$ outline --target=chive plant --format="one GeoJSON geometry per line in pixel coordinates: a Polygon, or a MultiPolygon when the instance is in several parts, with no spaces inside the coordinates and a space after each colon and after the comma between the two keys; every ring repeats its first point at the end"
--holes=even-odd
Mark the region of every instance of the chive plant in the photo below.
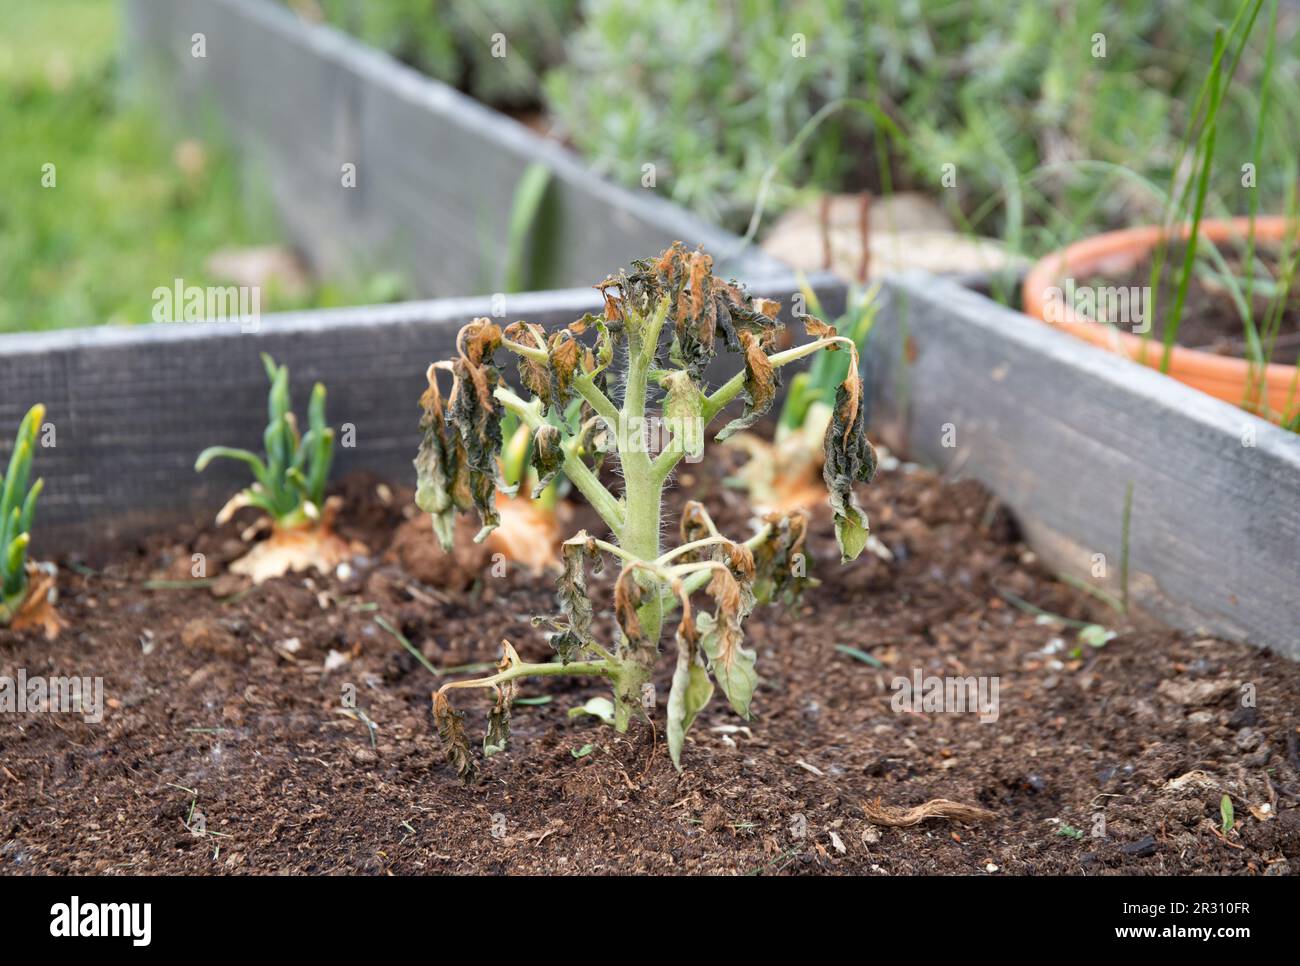
{"type": "Polygon", "coordinates": [[[464,779],[472,781],[478,766],[449,693],[466,687],[496,691],[482,750],[488,757],[504,748],[520,679],[570,674],[604,679],[612,686],[617,730],[654,708],[652,675],[664,626],[676,612],[676,667],[667,704],[667,733],[670,756],[678,768],[685,735],[718,687],[738,714],[748,717],[757,680],[754,651],[744,645],[743,622],[757,602],[797,597],[807,583],[806,512],[769,515],[746,541],[724,537],[701,503],[688,502],[678,523],[679,544],[665,550],[663,493],[677,465],[729,403],[742,396],[745,410],[717,433],[720,440],[753,424],[773,406],[781,367],[826,350],[849,357],[824,438],[824,471],[843,562],[856,558],[868,539],[868,522],[852,493],[853,482],[871,480],[877,460],[865,433],[865,409],[854,341],[812,316],[804,319],[810,342],[775,352],[779,306],[714,276],[710,255],[675,244],[657,258],[634,262],[631,270],[599,283],[605,309],[551,333],[519,321],[503,329],[487,318],[471,321],[457,336],[457,358],[430,365],[422,406],[417,498],[445,549],[451,549],[455,514],[475,508],[482,523],[480,541],[496,527],[503,417],[510,412],[533,431],[532,465],[542,487],[562,473],[602,517],[610,539],[580,532],[562,544],[563,573],[558,582],[558,614],[533,619],[547,628],[557,661],[525,663],[507,640],[495,674],[445,684],[432,697],[435,720],[450,761],[464,779]],[[615,639],[602,641],[596,634],[586,575],[598,571],[608,557],[619,564],[614,590],[615,639]],[[743,370],[714,388],[704,378],[719,341],[743,360],[743,370]],[[617,496],[605,486],[590,460],[614,455],[624,485],[617,496]],[[516,357],[523,395],[505,385],[495,358],[502,349],[516,357]],[[645,429],[653,417],[672,439],[657,453],[648,445],[645,429]],[[573,400],[582,402],[576,431],[563,418],[573,400]],[[445,397],[438,381],[449,376],[451,385],[445,397]],[[698,608],[697,592],[709,602],[698,608]]]}
{"type": "MultiPolygon", "coordinates": [[[[1233,272],[1219,247],[1201,233],[1222,125],[1225,100],[1264,6],[1264,0],[1243,0],[1228,28],[1216,31],[1209,68],[1191,108],[1192,123],[1181,146],[1176,172],[1190,171],[1179,187],[1177,173],[1166,198],[1165,234],[1153,253],[1150,275],[1151,313],[1156,316],[1165,288],[1162,284],[1171,239],[1183,240],[1181,259],[1170,279],[1173,301],[1164,323],[1160,369],[1168,371],[1193,278],[1202,274],[1210,283],[1226,289],[1242,319],[1244,354],[1253,369],[1240,404],[1295,430],[1300,428],[1300,407],[1296,407],[1300,363],[1283,411],[1271,409],[1265,373],[1276,347],[1282,319],[1290,303],[1296,279],[1297,241],[1295,229],[1284,235],[1273,272],[1257,256],[1256,224],[1259,189],[1249,191],[1249,226],[1244,239],[1243,278],[1233,272]],[[1267,296],[1267,305],[1257,314],[1256,296],[1267,296]],[[1186,224],[1185,237],[1174,228],[1186,224]]],[[[1263,155],[1265,130],[1278,120],[1272,114],[1275,88],[1279,86],[1276,57],[1279,3],[1272,0],[1263,65],[1258,74],[1259,91],[1254,134],[1249,150],[1253,169],[1275,168],[1286,173],[1285,213],[1291,225],[1297,224],[1296,165],[1293,150],[1266,159],[1263,155]]]]}
{"type": "Polygon", "coordinates": [[[31,590],[30,569],[27,556],[36,504],[44,484],[40,478],[28,486],[38,433],[44,420],[45,407],[38,404],[31,408],[20,423],[6,473],[0,481],[0,626],[8,626],[24,606],[31,590]]]}

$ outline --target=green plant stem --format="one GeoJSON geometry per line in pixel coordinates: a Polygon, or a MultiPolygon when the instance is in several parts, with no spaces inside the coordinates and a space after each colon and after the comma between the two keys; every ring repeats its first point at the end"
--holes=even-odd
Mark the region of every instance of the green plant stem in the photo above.
{"type": "MultiPolygon", "coordinates": [[[[590,374],[582,373],[575,377],[573,386],[592,407],[594,411],[611,423],[612,427],[616,429],[619,415],[617,407],[599,388],[590,374]]],[[[502,339],[502,346],[507,350],[543,365],[549,365],[549,355],[546,350],[528,346],[508,339],[502,339]]]]}
{"type": "MultiPolygon", "coordinates": [[[[736,398],[744,387],[745,374],[742,370],[705,398],[702,413],[703,424],[706,428],[730,402],[736,398]]],[[[852,339],[842,336],[816,340],[768,356],[771,366],[777,368],[802,359],[836,343],[841,343],[853,347],[852,339]]],[[[674,447],[660,454],[653,462],[653,472],[660,481],[666,480],[684,454],[681,447],[674,447]]]]}
{"type": "MultiPolygon", "coordinates": [[[[658,344],[660,330],[667,317],[670,302],[664,297],[648,316],[628,319],[628,365],[623,404],[619,417],[624,431],[618,433],[620,461],[625,483],[626,525],[620,537],[620,545],[637,560],[651,565],[660,555],[660,526],[664,480],[655,473],[643,438],[634,438],[626,428],[644,426],[648,378],[658,344]]],[[[662,606],[657,595],[637,611],[647,639],[657,643],[662,627],[662,606]]]]}
{"type": "Polygon", "coordinates": [[[680,545],[659,557],[657,562],[661,567],[677,557],[684,554],[703,547],[728,542],[726,538],[719,535],[715,535],[680,545]]]}
{"type": "MultiPolygon", "coordinates": [[[[687,574],[681,578],[681,594],[674,592],[663,597],[663,608],[665,616],[677,606],[681,595],[688,597],[693,593],[703,588],[712,578],[712,567],[687,574]]],[[[742,544],[752,550],[768,537],[771,531],[771,524],[766,524],[742,544]]]]}
{"type": "MultiPolygon", "coordinates": [[[[625,516],[622,503],[610,493],[575,452],[566,451],[563,467],[565,474],[582,493],[621,540],[625,524],[625,516]]],[[[544,422],[538,406],[528,404],[512,391],[504,386],[498,386],[493,396],[535,431],[541,428],[544,422]]]]}
{"type": "Polygon", "coordinates": [[[600,539],[596,539],[592,541],[595,546],[620,558],[627,562],[636,562],[637,558],[622,548],[616,545],[600,539]]]}
{"type": "Polygon", "coordinates": [[[619,415],[619,411],[612,401],[605,395],[595,383],[591,376],[583,374],[574,379],[574,387],[595,412],[609,423],[611,430],[617,430],[619,415]]]}
{"type": "Polygon", "coordinates": [[[549,364],[549,354],[543,349],[528,346],[503,337],[502,346],[507,350],[541,364],[549,364]]]}

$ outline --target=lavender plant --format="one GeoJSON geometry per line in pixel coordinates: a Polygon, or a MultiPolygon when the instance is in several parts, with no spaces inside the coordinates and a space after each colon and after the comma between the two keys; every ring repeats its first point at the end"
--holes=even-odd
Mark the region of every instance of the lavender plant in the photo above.
{"type": "Polygon", "coordinates": [[[456,359],[430,365],[421,426],[417,498],[445,549],[451,549],[455,513],[477,510],[483,540],[498,523],[495,495],[505,489],[499,470],[503,414],[512,413],[534,432],[532,462],[541,488],[562,472],[600,515],[611,532],[606,540],[582,531],[563,543],[557,614],[534,619],[547,628],[557,661],[525,663],[507,640],[495,674],[444,684],[433,696],[433,714],[451,764],[469,781],[478,771],[460,712],[451,707],[450,692],[466,688],[496,690],[483,747],[486,757],[504,749],[509,736],[509,715],[521,678],[572,675],[605,678],[614,692],[614,726],[620,731],[654,707],[651,679],[665,623],[676,613],[676,666],[667,705],[667,737],[672,762],[679,768],[685,733],[719,688],[735,712],[747,718],[757,681],[754,651],[745,646],[743,623],[757,603],[797,597],[808,581],[805,511],[769,515],[750,538],[736,542],[721,533],[702,504],[690,501],[681,514],[678,545],[663,549],[663,493],[678,463],[738,395],[745,409],[716,435],[721,440],[761,419],[775,401],[780,368],[821,351],[843,351],[851,355],[824,438],[824,472],[843,562],[857,558],[868,538],[868,519],[853,496],[852,483],[871,481],[877,460],[865,432],[865,409],[854,341],[812,316],[805,323],[811,342],[776,352],[778,302],[748,296],[738,284],[714,277],[710,255],[675,244],[655,259],[634,262],[631,270],[597,284],[605,309],[549,334],[537,325],[519,321],[503,329],[487,318],[476,319],[458,333],[456,359]],[[614,588],[615,640],[599,641],[586,579],[612,557],[621,566],[614,588]],[[719,343],[743,359],[743,369],[718,387],[707,386],[705,374],[719,343]],[[516,357],[524,396],[505,385],[495,357],[502,348],[516,357]],[[598,479],[598,462],[615,455],[624,485],[618,497],[598,479]],[[650,418],[659,419],[672,439],[660,452],[652,453],[644,433],[650,418]],[[583,414],[575,432],[564,421],[565,408],[579,398],[583,414]],[[438,378],[449,373],[451,388],[444,397],[438,378]],[[694,597],[702,592],[708,603],[697,608],[694,597]]]}

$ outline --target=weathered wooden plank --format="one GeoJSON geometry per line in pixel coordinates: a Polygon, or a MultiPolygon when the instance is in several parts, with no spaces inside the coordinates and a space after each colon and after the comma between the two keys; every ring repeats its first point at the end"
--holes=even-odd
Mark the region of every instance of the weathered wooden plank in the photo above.
{"type": "Polygon", "coordinates": [[[1300,438],[1152,371],[1080,342],[951,283],[919,275],[889,282],[871,350],[876,423],[920,461],[983,481],[1014,509],[1032,546],[1059,570],[1118,593],[1125,494],[1133,486],[1130,534],[1130,591],[1135,604],[1176,626],[1247,640],[1300,659],[1300,438]],[[1094,567],[1104,559],[1105,578],[1094,577],[1094,567]]]}
{"type": "MultiPolygon", "coordinates": [[[[238,323],[179,323],[0,336],[0,459],[7,458],[13,429],[30,404],[44,402],[56,431],[56,446],[37,453],[36,471],[48,481],[38,515],[36,550],[44,554],[95,549],[123,536],[144,534],[200,512],[212,513],[243,480],[239,466],[219,460],[201,476],[192,471],[195,457],[207,445],[226,444],[260,450],[268,386],[258,355],[266,351],[291,368],[294,401],[301,413],[314,381],[324,381],[329,391],[327,413],[332,426],[355,426],[355,448],[338,448],[337,474],[365,468],[393,481],[413,481],[412,461],[418,444],[418,404],[427,363],[454,355],[454,335],[465,322],[500,309],[502,320],[527,319],[547,326],[562,325],[601,305],[592,288],[508,296],[501,306],[486,297],[451,299],[376,307],[264,316],[256,332],[243,333],[238,323]]],[[[752,282],[753,292],[789,303],[798,285],[789,276],[752,282]]],[[[831,278],[812,280],[830,312],[843,307],[843,286],[831,278]]],[[[718,364],[727,377],[738,369],[732,357],[718,364]]],[[[504,371],[513,381],[514,365],[504,371]]]]}
{"type": "Polygon", "coordinates": [[[515,187],[530,163],[543,161],[554,174],[544,210],[549,286],[579,286],[677,239],[706,246],[727,273],[749,275],[779,270],[775,262],[731,234],[702,222],[649,190],[630,191],[595,177],[573,154],[520,124],[326,26],[307,25],[272,0],[128,0],[127,47],[135,88],[165,102],[189,125],[215,121],[218,132],[237,147],[251,178],[268,188],[289,234],[319,271],[351,277],[380,270],[402,272],[420,295],[492,293],[500,286],[499,263],[515,187]],[[343,186],[343,165],[355,164],[356,187],[343,186]],[[207,56],[192,56],[194,35],[203,34],[207,56]]]}

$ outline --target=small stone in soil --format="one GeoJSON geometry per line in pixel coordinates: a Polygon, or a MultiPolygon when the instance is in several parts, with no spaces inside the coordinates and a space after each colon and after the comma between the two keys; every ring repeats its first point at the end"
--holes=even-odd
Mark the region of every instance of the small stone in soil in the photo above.
{"type": "Polygon", "coordinates": [[[1149,835],[1134,842],[1127,843],[1121,846],[1121,851],[1125,854],[1132,857],[1146,857],[1155,854],[1156,850],[1156,844],[1153,836],[1149,835]]]}
{"type": "Polygon", "coordinates": [[[1252,726],[1256,724],[1259,716],[1257,707],[1240,706],[1233,713],[1230,718],[1228,723],[1231,728],[1236,729],[1240,729],[1252,726]]]}

